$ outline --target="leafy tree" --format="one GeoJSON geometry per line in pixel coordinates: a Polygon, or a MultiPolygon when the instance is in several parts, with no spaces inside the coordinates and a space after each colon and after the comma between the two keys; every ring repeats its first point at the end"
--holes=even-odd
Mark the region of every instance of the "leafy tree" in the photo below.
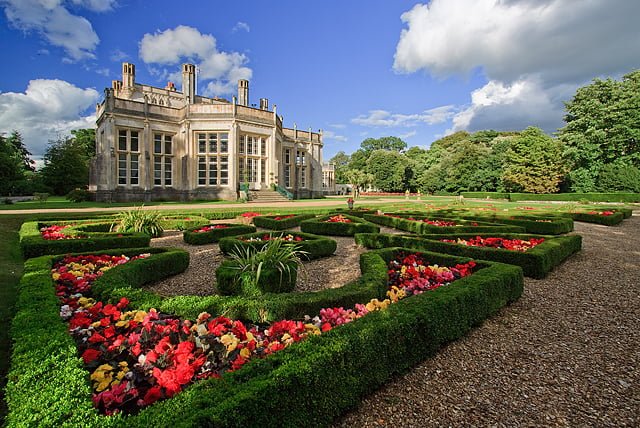
{"type": "Polygon", "coordinates": [[[345,173],[348,169],[348,165],[350,160],[350,156],[344,153],[344,151],[340,151],[330,159],[328,163],[334,164],[335,168],[335,179],[337,183],[346,183],[347,181],[345,173]]]}
{"type": "Polygon", "coordinates": [[[368,138],[361,142],[361,147],[367,154],[371,154],[373,151],[380,150],[386,150],[390,151],[401,152],[406,149],[407,145],[403,140],[397,137],[391,136],[376,139],[372,138],[368,138]]]}
{"type": "Polygon", "coordinates": [[[405,180],[405,170],[408,165],[408,161],[404,155],[398,152],[383,149],[379,149],[372,152],[367,161],[367,171],[374,176],[373,185],[382,191],[389,192],[403,192],[407,187],[405,180]]]}
{"type": "Polygon", "coordinates": [[[34,167],[34,161],[30,159],[31,154],[26,148],[19,132],[14,131],[7,137],[0,135],[0,194],[5,195],[14,195],[29,194],[33,193],[33,187],[32,182],[34,167]]]}
{"type": "MultiPolygon", "coordinates": [[[[91,142],[91,132],[84,132],[89,130],[78,130],[71,133],[74,137],[63,138],[56,141],[50,141],[46,150],[44,157],[45,164],[41,172],[43,178],[48,185],[51,186],[55,194],[60,195],[64,195],[77,188],[83,188],[88,185],[89,179],[89,163],[95,144],[91,142]]],[[[93,135],[95,139],[95,133],[93,135]]]]}
{"type": "Polygon", "coordinates": [[[509,191],[521,191],[533,193],[550,193],[557,192],[565,171],[564,163],[562,158],[563,146],[561,142],[546,135],[541,129],[534,127],[529,127],[514,139],[505,154],[507,163],[503,178],[509,191]]]}
{"type": "Polygon", "coordinates": [[[606,165],[615,162],[640,167],[640,70],[636,70],[623,77],[621,81],[596,79],[590,84],[578,89],[572,100],[566,104],[565,127],[559,130],[559,137],[566,146],[566,155],[571,163],[571,170],[569,176],[572,191],[596,191],[598,172],[606,165]]]}
{"type": "Polygon", "coordinates": [[[597,183],[597,190],[601,192],[627,192],[636,193],[640,192],[640,169],[620,162],[613,162],[615,163],[606,164],[599,172],[597,183]]]}
{"type": "Polygon", "coordinates": [[[354,189],[360,189],[365,187],[372,183],[374,179],[372,175],[358,169],[349,169],[345,174],[347,179],[347,183],[351,184],[354,189]]]}

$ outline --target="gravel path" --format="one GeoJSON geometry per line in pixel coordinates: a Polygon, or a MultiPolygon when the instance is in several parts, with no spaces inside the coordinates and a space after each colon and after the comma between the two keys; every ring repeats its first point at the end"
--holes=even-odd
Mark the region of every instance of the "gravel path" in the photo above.
{"type": "MultiPolygon", "coordinates": [[[[151,243],[153,247],[168,246],[182,248],[190,253],[190,263],[188,269],[183,273],[145,287],[146,289],[157,293],[163,296],[188,295],[208,296],[215,293],[214,285],[215,281],[215,271],[224,258],[217,244],[200,245],[195,246],[184,243],[181,232],[173,231],[166,231],[162,237],[153,239],[151,243]]],[[[330,237],[338,242],[337,249],[333,256],[310,261],[304,263],[304,269],[299,272],[298,279],[295,291],[317,291],[328,288],[337,288],[360,277],[359,256],[367,249],[356,246],[353,237],[330,237]]],[[[403,232],[387,228],[381,228],[382,233],[396,233],[403,232]]],[[[299,228],[290,230],[299,231],[299,228]]]]}
{"type": "Polygon", "coordinates": [[[502,311],[466,336],[441,350],[438,354],[364,399],[358,408],[336,421],[335,427],[352,427],[390,426],[397,427],[457,426],[567,426],[602,427],[640,426],[640,217],[635,216],[614,228],[576,222],[576,232],[583,236],[583,251],[572,257],[543,280],[525,279],[525,292],[520,300],[502,311]]]}

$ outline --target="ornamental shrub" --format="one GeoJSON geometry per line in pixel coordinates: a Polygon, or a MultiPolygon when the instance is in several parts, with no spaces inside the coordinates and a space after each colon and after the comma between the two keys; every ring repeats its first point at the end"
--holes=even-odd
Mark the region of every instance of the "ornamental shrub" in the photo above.
{"type": "Polygon", "coordinates": [[[296,215],[289,215],[267,216],[257,216],[253,218],[253,224],[258,227],[274,230],[285,230],[299,226],[302,221],[307,219],[314,218],[315,214],[300,214],[296,215]]]}
{"type": "Polygon", "coordinates": [[[220,249],[223,254],[228,255],[236,248],[252,247],[257,250],[263,247],[268,241],[262,239],[267,236],[269,239],[285,237],[289,236],[293,238],[297,249],[303,253],[302,258],[309,260],[333,255],[337,249],[337,245],[336,241],[327,237],[305,233],[297,232],[257,232],[257,233],[221,238],[219,242],[220,249]],[[301,238],[301,241],[295,241],[296,238],[301,238]]]}
{"type": "Polygon", "coordinates": [[[232,223],[224,223],[222,224],[210,225],[212,228],[207,231],[196,232],[202,228],[202,226],[200,226],[188,229],[183,232],[183,240],[187,243],[193,245],[203,245],[217,242],[223,237],[239,235],[256,232],[255,226],[232,223]],[[217,226],[220,228],[215,228],[217,226]]]}
{"type": "Polygon", "coordinates": [[[91,194],[88,190],[79,188],[76,188],[68,193],[65,197],[66,199],[77,203],[91,200],[92,195],[91,194]]]}
{"type": "Polygon", "coordinates": [[[145,233],[153,237],[157,237],[161,236],[163,231],[162,223],[162,216],[160,212],[154,211],[144,211],[142,206],[132,210],[120,212],[117,216],[112,230],[116,232],[136,232],[145,233]]]}
{"type": "Polygon", "coordinates": [[[630,165],[615,163],[603,165],[597,178],[597,189],[601,192],[615,192],[636,193],[640,193],[640,171],[637,167],[630,165]]]}

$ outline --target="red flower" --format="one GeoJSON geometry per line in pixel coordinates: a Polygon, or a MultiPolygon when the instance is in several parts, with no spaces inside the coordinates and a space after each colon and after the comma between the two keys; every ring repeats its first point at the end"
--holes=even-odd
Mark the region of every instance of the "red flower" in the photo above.
{"type": "Polygon", "coordinates": [[[85,364],[88,364],[95,360],[102,355],[100,351],[95,349],[90,348],[86,350],[85,350],[81,357],[84,360],[85,364]]]}

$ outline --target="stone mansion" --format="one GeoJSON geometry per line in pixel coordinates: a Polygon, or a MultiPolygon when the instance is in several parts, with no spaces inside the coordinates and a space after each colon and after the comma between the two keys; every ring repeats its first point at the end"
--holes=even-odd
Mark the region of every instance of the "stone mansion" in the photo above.
{"type": "Polygon", "coordinates": [[[230,101],[219,98],[206,98],[196,94],[196,67],[190,63],[182,65],[182,92],[178,91],[171,81],[164,89],[136,83],[134,64],[123,63],[122,81],[113,81],[112,87],[105,89],[105,100],[97,106],[96,156],[92,161],[90,191],[95,192],[97,201],[133,201],[215,199],[234,200],[238,197],[241,184],[247,184],[251,191],[268,191],[276,185],[286,189],[294,198],[319,197],[332,185],[332,168],[322,168],[323,134],[283,127],[282,117],[277,114],[275,104],[271,110],[267,98],[261,98],[258,107],[249,104],[249,81],[238,80],[238,95],[230,101]]]}

